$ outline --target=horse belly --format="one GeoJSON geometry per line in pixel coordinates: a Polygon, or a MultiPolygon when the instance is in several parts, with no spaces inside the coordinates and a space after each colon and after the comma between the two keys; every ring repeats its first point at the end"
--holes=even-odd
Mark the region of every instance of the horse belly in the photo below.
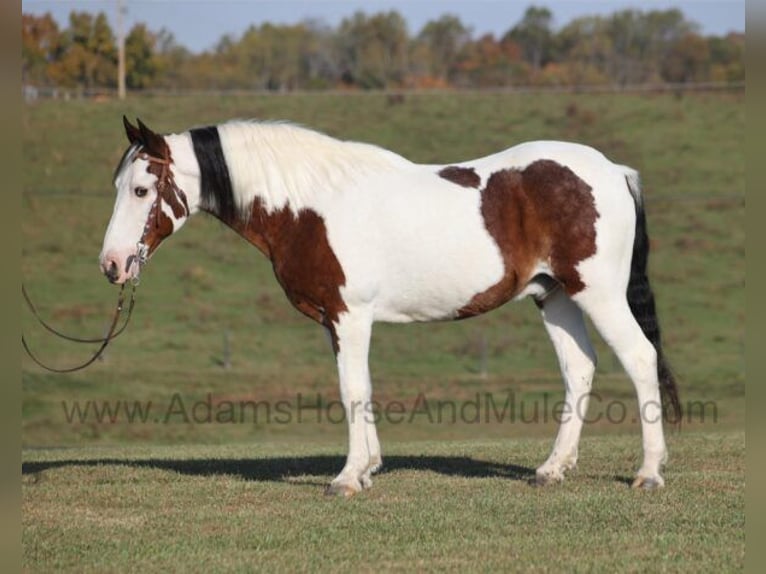
{"type": "Polygon", "coordinates": [[[375,318],[381,321],[402,322],[453,319],[459,317],[459,310],[463,308],[476,296],[497,283],[503,277],[503,264],[495,244],[479,245],[473,244],[435,246],[431,249],[425,248],[421,253],[405,262],[394,262],[384,274],[380,286],[379,296],[375,306],[375,318]]]}
{"type": "Polygon", "coordinates": [[[355,218],[331,218],[328,233],[346,277],[342,292],[347,304],[371,304],[377,321],[403,322],[451,319],[475,296],[500,281],[504,273],[503,258],[497,245],[486,229],[480,213],[480,197],[477,191],[445,186],[430,194],[428,189],[406,195],[390,193],[376,201],[367,201],[368,205],[357,205],[350,209],[355,218]]]}

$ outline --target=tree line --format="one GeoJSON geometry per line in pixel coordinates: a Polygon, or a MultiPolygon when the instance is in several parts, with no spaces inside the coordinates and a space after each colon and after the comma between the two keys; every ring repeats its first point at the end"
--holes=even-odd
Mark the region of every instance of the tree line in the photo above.
{"type": "MultiPolygon", "coordinates": [[[[314,19],[291,25],[262,24],[250,26],[240,37],[224,35],[213,49],[196,54],[179,44],[167,29],[152,31],[143,23],[135,24],[125,38],[126,84],[131,90],[274,90],[468,88],[524,86],[567,86],[630,85],[699,82],[743,82],[745,78],[744,34],[732,33],[725,36],[702,36],[697,25],[676,9],[647,11],[623,10],[611,14],[580,17],[555,30],[553,13],[545,7],[530,6],[521,19],[499,38],[491,34],[477,36],[456,16],[447,14],[427,23],[417,34],[411,36],[404,18],[396,11],[369,14],[358,12],[333,27],[314,19]]],[[[117,82],[118,43],[104,13],[71,12],[67,28],[61,28],[51,15],[22,14],[22,74],[24,85],[81,90],[115,89],[117,82]]]]}

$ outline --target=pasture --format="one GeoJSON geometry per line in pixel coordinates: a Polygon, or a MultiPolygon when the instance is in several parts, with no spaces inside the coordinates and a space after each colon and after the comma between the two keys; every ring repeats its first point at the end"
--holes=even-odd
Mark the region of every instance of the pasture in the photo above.
{"type": "MultiPolygon", "coordinates": [[[[481,156],[529,139],[566,139],[587,143],[642,172],[653,252],[650,267],[667,354],[676,371],[687,416],[680,432],[669,432],[670,461],[663,492],[632,492],[627,485],[640,460],[640,437],[634,414],[633,387],[596,336],[600,361],[578,469],[563,486],[538,489],[527,484],[556,436],[555,403],[564,397],[557,365],[534,304],[525,300],[468,322],[375,327],[371,356],[375,399],[390,412],[379,423],[385,468],[372,489],[349,501],[324,499],[321,487],[341,468],[347,432],[340,416],[335,366],[324,332],[289,306],[262,255],[216,221],[199,215],[166,243],[143,272],[132,324],[97,363],[86,371],[64,376],[46,373],[23,359],[23,565],[30,570],[246,569],[307,570],[334,567],[347,569],[692,570],[703,560],[712,568],[741,568],[744,558],[744,98],[739,95],[448,94],[410,95],[394,106],[382,95],[318,95],[133,98],[122,102],[40,102],[23,108],[23,279],[42,314],[66,331],[90,336],[102,332],[117,294],[99,272],[96,260],[113,204],[112,171],[126,145],[120,116],[139,117],[160,131],[175,131],[237,117],[292,120],[339,137],[373,142],[421,162],[446,163],[481,156]]],[[[23,328],[34,349],[50,363],[67,366],[85,358],[87,349],[47,337],[25,310],[23,328]]]]}

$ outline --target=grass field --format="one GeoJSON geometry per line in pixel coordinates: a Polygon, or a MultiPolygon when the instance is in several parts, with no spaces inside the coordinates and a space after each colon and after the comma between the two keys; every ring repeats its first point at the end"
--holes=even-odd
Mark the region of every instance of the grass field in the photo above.
{"type": "MultiPolygon", "coordinates": [[[[384,95],[337,96],[138,98],[126,102],[41,102],[23,109],[23,278],[40,311],[63,329],[88,336],[101,332],[117,293],[101,276],[95,262],[113,204],[111,173],[125,146],[121,115],[137,116],[163,132],[240,117],[290,119],[344,138],[377,143],[417,161],[446,163],[481,156],[528,139],[568,139],[590,144],[642,172],[653,250],[651,269],[667,351],[679,377],[683,401],[697,414],[669,439],[671,459],[663,492],[633,493],[625,484],[640,461],[640,436],[633,415],[633,389],[610,353],[598,340],[599,364],[590,424],[586,426],[579,469],[565,485],[549,490],[526,484],[556,435],[551,406],[564,396],[556,362],[533,304],[527,301],[463,323],[375,327],[371,363],[376,399],[384,405],[399,400],[412,413],[419,401],[469,406],[477,397],[516,400],[515,420],[431,420],[422,414],[404,422],[385,420],[379,425],[387,467],[372,490],[348,502],[324,500],[321,486],[341,467],[346,425],[338,423],[336,369],[323,332],[289,307],[262,256],[217,222],[200,215],[166,243],[143,273],[133,324],[100,361],[84,372],[62,376],[45,373],[23,359],[24,561],[28,570],[179,569],[318,569],[323,566],[367,569],[505,569],[692,570],[703,560],[712,568],[740,568],[744,557],[744,153],[744,98],[738,95],[442,95],[408,96],[403,105],[389,106],[384,95]],[[243,401],[282,402],[293,416],[287,422],[261,414],[232,422],[214,419],[228,405],[243,401]],[[127,410],[96,417],[103,405],[150,409],[144,420],[128,420],[127,410]],[[223,336],[231,342],[231,368],[224,370],[223,336]]],[[[26,312],[23,327],[31,345],[48,361],[64,366],[84,359],[87,350],[47,337],[26,312]]]]}
{"type": "Polygon", "coordinates": [[[370,491],[347,501],[324,498],[318,493],[344,460],[339,449],[293,446],[288,453],[273,445],[205,447],[196,446],[105,448],[29,452],[24,463],[24,548],[26,563],[33,569],[173,571],[244,571],[255,569],[274,571],[356,570],[437,571],[730,571],[741,569],[744,559],[744,433],[691,434],[672,442],[677,463],[666,473],[671,486],[659,492],[637,492],[627,487],[634,469],[639,441],[623,436],[584,439],[582,464],[568,483],[548,489],[528,485],[535,465],[547,455],[548,441],[537,439],[409,442],[396,444],[388,450],[387,468],[370,491]]]}

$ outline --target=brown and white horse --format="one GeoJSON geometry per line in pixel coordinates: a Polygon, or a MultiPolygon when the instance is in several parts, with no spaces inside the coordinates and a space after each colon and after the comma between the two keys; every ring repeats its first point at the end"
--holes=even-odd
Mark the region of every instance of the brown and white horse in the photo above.
{"type": "Polygon", "coordinates": [[[269,258],[279,283],[294,306],[329,331],[339,373],[340,389],[349,427],[349,452],[344,468],[328,487],[328,492],[349,496],[372,485],[370,476],[382,465],[381,451],[371,410],[371,381],[367,356],[374,321],[400,322],[469,318],[530,295],[536,300],[559,359],[566,390],[567,410],[550,456],[536,471],[538,483],[557,482],[576,464],[579,439],[597,359],[587,335],[583,311],[617,355],[636,387],[642,425],[644,458],[633,486],[662,487],[661,467],[666,458],[661,397],[676,419],[681,415],[675,382],[663,358],[653,296],[647,278],[648,239],[637,171],[611,162],[602,153],[583,145],[550,141],[525,143],[486,157],[450,166],[415,164],[396,154],[371,145],[341,141],[291,124],[238,121],[161,136],[139,122],[137,128],[123,118],[130,145],[114,174],[117,197],[100,258],[102,270],[114,284],[134,278],[157,247],[199,210],[209,213],[242,235],[269,258]]]}

